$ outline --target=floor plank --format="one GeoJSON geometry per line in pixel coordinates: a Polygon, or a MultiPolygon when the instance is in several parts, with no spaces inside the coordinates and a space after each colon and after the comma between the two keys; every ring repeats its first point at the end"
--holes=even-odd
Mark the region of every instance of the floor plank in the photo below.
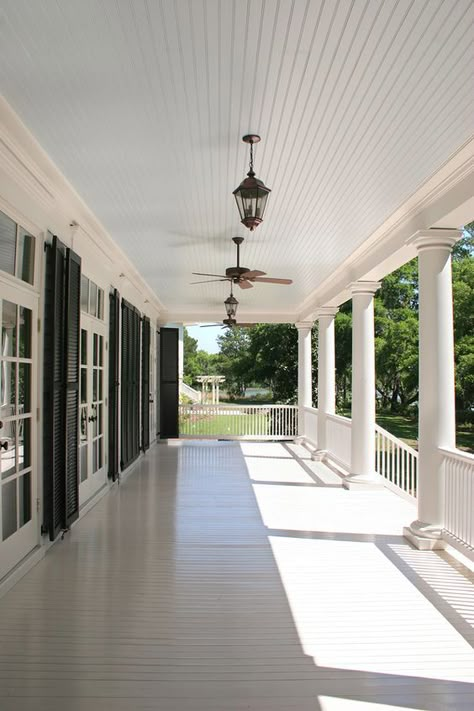
{"type": "Polygon", "coordinates": [[[365,492],[343,490],[339,476],[311,458],[301,446],[276,443],[185,442],[154,447],[137,467],[135,473],[107,496],[26,576],[0,601],[0,710],[5,711],[119,711],[155,709],[167,711],[351,711],[389,709],[474,709],[474,574],[444,553],[414,551],[400,535],[402,528],[414,518],[413,505],[385,490],[365,492]]]}

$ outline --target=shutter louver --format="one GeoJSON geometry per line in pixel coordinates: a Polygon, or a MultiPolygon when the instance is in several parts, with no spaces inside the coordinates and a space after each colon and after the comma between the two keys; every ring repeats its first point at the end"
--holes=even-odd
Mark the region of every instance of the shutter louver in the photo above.
{"type": "Polygon", "coordinates": [[[44,516],[43,531],[48,533],[51,540],[55,539],[60,531],[68,527],[78,517],[79,507],[78,482],[79,392],[79,339],[81,260],[75,253],[68,249],[54,236],[51,244],[46,245],[45,326],[44,335],[44,437],[43,441],[44,497],[44,516]]]}
{"type": "Polygon", "coordinates": [[[144,317],[142,324],[142,386],[141,390],[142,396],[142,447],[145,452],[150,447],[150,419],[149,415],[150,411],[150,318],[144,317]]]}
{"type": "Polygon", "coordinates": [[[118,419],[119,415],[118,407],[119,401],[119,350],[120,296],[118,291],[114,290],[109,297],[110,306],[109,345],[109,462],[108,475],[114,482],[117,478],[119,473],[119,455],[118,451],[119,423],[118,419]]]}
{"type": "Polygon", "coordinates": [[[178,358],[179,348],[179,330],[174,328],[162,328],[160,332],[160,436],[162,439],[167,438],[175,438],[179,437],[179,423],[178,414],[179,392],[178,358]]]}
{"type": "Polygon", "coordinates": [[[79,474],[78,457],[79,435],[79,379],[80,357],[80,300],[81,278],[81,258],[68,248],[66,258],[66,321],[65,325],[66,343],[66,377],[65,436],[66,458],[66,503],[65,522],[67,527],[79,517],[79,474]]]}
{"type": "Polygon", "coordinates": [[[124,469],[138,457],[140,446],[139,429],[140,409],[140,315],[136,308],[122,299],[122,362],[121,385],[121,468],[124,469]]]}

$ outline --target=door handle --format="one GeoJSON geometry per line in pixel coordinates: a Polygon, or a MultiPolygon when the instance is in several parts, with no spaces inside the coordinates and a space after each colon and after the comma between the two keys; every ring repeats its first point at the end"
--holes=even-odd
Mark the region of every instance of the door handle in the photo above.
{"type": "Polygon", "coordinates": [[[0,449],[3,448],[6,452],[8,449],[8,441],[5,440],[3,443],[0,443],[0,449]]]}
{"type": "Polygon", "coordinates": [[[89,422],[92,422],[97,420],[97,416],[89,416],[88,419],[89,422]]]}

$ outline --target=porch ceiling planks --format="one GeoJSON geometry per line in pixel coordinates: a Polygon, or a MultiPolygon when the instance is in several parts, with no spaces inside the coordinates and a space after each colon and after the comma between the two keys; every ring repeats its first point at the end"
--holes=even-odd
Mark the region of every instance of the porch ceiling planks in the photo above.
{"type": "Polygon", "coordinates": [[[235,262],[231,236],[243,234],[242,263],[272,276],[293,278],[291,287],[260,285],[242,296],[241,314],[292,314],[363,242],[473,135],[474,96],[471,72],[474,59],[470,31],[474,8],[470,0],[324,2],[320,0],[176,1],[124,0],[116,3],[91,0],[76,2],[5,0],[1,10],[2,29],[0,91],[154,290],[168,311],[219,314],[228,291],[226,283],[190,286],[192,271],[218,273],[235,262]],[[240,225],[232,192],[247,172],[248,152],[240,137],[251,130],[263,136],[255,155],[256,172],[272,189],[264,223],[252,235],[240,225]]]}

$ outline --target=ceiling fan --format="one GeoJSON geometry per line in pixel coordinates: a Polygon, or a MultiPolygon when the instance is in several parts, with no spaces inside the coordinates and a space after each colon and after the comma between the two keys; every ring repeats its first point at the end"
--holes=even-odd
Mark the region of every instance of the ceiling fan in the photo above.
{"type": "Polygon", "coordinates": [[[291,279],[276,278],[266,277],[264,272],[257,270],[249,270],[248,268],[240,266],[240,246],[245,239],[241,237],[233,237],[232,240],[237,246],[237,265],[226,269],[226,275],[221,275],[202,273],[193,273],[194,275],[203,276],[215,277],[217,278],[194,282],[192,284],[216,282],[219,281],[231,281],[231,283],[236,284],[243,289],[248,289],[253,287],[253,282],[287,285],[292,283],[291,279]]]}
{"type": "MultiPolygon", "coordinates": [[[[230,318],[223,319],[221,329],[229,328],[227,329],[240,328],[245,328],[252,327],[256,325],[256,323],[238,323],[235,318],[230,317],[230,318]]],[[[215,327],[220,325],[220,323],[213,323],[211,324],[204,324],[199,327],[215,327]]]]}

